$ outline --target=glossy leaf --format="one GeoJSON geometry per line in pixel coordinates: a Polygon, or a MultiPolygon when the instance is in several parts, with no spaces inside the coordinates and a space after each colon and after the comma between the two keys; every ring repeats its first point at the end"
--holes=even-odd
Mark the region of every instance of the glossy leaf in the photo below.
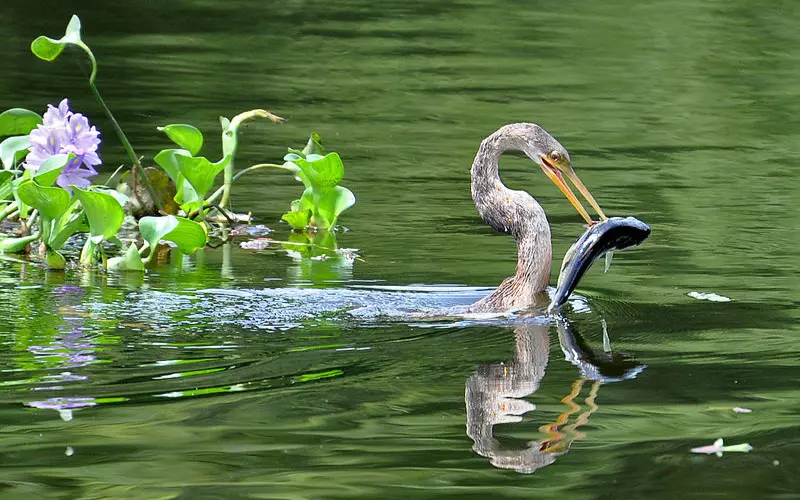
{"type": "Polygon", "coordinates": [[[208,238],[205,225],[186,218],[171,216],[178,220],[178,226],[162,238],[176,244],[182,253],[187,254],[191,254],[204,247],[208,243],[208,238]]]}
{"type": "Polygon", "coordinates": [[[165,171],[177,186],[179,186],[183,179],[181,172],[178,156],[188,155],[191,156],[191,154],[188,150],[182,149],[168,149],[160,151],[154,158],[154,161],[165,171]]]}
{"type": "Polygon", "coordinates": [[[110,258],[106,262],[106,270],[125,271],[133,271],[144,272],[145,270],[144,265],[135,244],[133,242],[123,256],[110,258]]]}
{"type": "Polygon", "coordinates": [[[196,157],[181,155],[176,155],[179,164],[180,170],[185,179],[189,181],[197,195],[202,201],[205,197],[212,187],[216,177],[225,167],[230,160],[230,156],[227,156],[218,162],[214,163],[203,157],[196,157]]]}
{"type": "Polygon", "coordinates": [[[7,171],[0,171],[0,201],[10,201],[12,197],[13,189],[13,185],[14,173],[7,171]]]}
{"type": "Polygon", "coordinates": [[[308,180],[311,187],[320,194],[334,187],[340,183],[344,174],[344,168],[341,159],[337,153],[333,152],[323,156],[313,154],[307,155],[305,159],[298,159],[292,162],[297,165],[308,180]]]}
{"type": "Polygon", "coordinates": [[[33,174],[33,178],[39,185],[51,187],[56,181],[58,177],[68,163],[76,157],[72,154],[60,154],[58,155],[54,155],[45,160],[42,164],[33,174]]]}
{"type": "Polygon", "coordinates": [[[92,239],[96,243],[106,240],[116,235],[122,224],[124,217],[124,212],[122,207],[115,197],[103,192],[85,190],[75,186],[71,186],[76,197],[80,202],[86,214],[92,239]]]}
{"type": "Polygon", "coordinates": [[[327,222],[327,228],[333,227],[338,219],[338,217],[341,213],[355,204],[356,200],[354,194],[347,188],[341,186],[337,186],[322,195],[318,201],[317,210],[323,216],[327,222]]]}
{"type": "Polygon", "coordinates": [[[54,226],[47,243],[48,247],[56,250],[60,250],[68,239],[75,234],[84,232],[88,232],[89,228],[86,222],[86,217],[84,212],[72,213],[69,217],[62,216],[54,222],[54,226]]]}
{"type": "Polygon", "coordinates": [[[26,156],[31,144],[28,136],[11,136],[0,142],[0,162],[2,162],[2,166],[7,170],[14,168],[15,165],[26,156]]]}
{"type": "Polygon", "coordinates": [[[41,237],[37,234],[23,237],[13,238],[6,238],[0,239],[0,253],[21,253],[25,251],[28,245],[36,241],[41,237]]]}
{"type": "Polygon", "coordinates": [[[39,210],[43,218],[54,220],[66,212],[70,205],[70,196],[68,192],[58,187],[53,187],[41,186],[30,179],[21,183],[17,188],[17,194],[20,200],[26,204],[34,208],[39,210]]]}
{"type": "Polygon", "coordinates": [[[28,135],[38,125],[42,123],[42,117],[33,111],[21,108],[13,108],[0,113],[0,137],[7,136],[28,135]]]}
{"type": "Polygon", "coordinates": [[[73,15],[68,25],[64,36],[58,40],[43,36],[38,37],[32,42],[31,47],[32,52],[38,57],[46,61],[52,61],[57,58],[68,44],[74,44],[78,45],[82,44],[80,33],[81,27],[80,19],[75,15],[73,15]]]}
{"type": "Polygon", "coordinates": [[[187,124],[172,124],[162,127],[158,127],[158,130],[165,132],[170,139],[183,149],[188,151],[193,156],[198,154],[203,144],[203,134],[196,128],[187,124]]]}
{"type": "Polygon", "coordinates": [[[160,240],[166,240],[175,243],[183,254],[190,254],[203,247],[207,244],[208,239],[205,227],[203,224],[184,218],[169,215],[161,217],[143,217],[139,222],[139,231],[150,246],[151,255],[160,240]]]}
{"type": "Polygon", "coordinates": [[[179,223],[176,217],[172,216],[166,216],[156,217],[148,216],[142,217],[139,221],[139,230],[142,237],[149,245],[151,254],[162,239],[176,228],[179,223]]]}
{"type": "Polygon", "coordinates": [[[325,155],[322,138],[315,132],[311,134],[306,145],[302,151],[305,155],[314,154],[321,155],[325,155]]]}
{"type": "Polygon", "coordinates": [[[53,269],[65,269],[66,265],[66,260],[64,256],[59,252],[53,249],[47,248],[45,256],[45,262],[48,268],[53,269]]]}
{"type": "Polygon", "coordinates": [[[297,230],[301,230],[307,227],[309,223],[311,218],[312,212],[311,210],[302,210],[298,211],[294,211],[285,213],[281,218],[281,219],[287,222],[293,229],[297,230]]]}

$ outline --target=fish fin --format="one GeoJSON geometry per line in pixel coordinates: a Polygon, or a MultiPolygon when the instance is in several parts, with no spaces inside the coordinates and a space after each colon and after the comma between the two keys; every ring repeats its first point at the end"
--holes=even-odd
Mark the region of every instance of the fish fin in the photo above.
{"type": "Polygon", "coordinates": [[[605,255],[605,260],[604,273],[607,273],[611,265],[613,257],[613,251],[608,251],[605,255]]]}
{"type": "Polygon", "coordinates": [[[723,455],[724,454],[720,451],[717,451],[716,454],[717,457],[722,457],[723,455]]]}
{"type": "Polygon", "coordinates": [[[714,447],[722,447],[724,444],[724,442],[722,438],[718,438],[713,444],[714,447]]]}

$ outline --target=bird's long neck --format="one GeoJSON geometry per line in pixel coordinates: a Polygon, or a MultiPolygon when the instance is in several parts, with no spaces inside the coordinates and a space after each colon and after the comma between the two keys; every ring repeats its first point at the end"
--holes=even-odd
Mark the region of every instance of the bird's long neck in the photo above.
{"type": "Polygon", "coordinates": [[[516,275],[500,285],[510,290],[498,289],[496,293],[513,294],[512,301],[519,302],[532,301],[532,295],[545,289],[549,281],[551,258],[550,228],[543,210],[539,204],[525,192],[509,190],[502,182],[499,175],[499,158],[505,151],[522,149],[515,137],[509,137],[502,129],[483,141],[477,153],[471,169],[471,186],[472,196],[481,217],[496,230],[514,237],[517,245],[518,259],[516,275]]]}

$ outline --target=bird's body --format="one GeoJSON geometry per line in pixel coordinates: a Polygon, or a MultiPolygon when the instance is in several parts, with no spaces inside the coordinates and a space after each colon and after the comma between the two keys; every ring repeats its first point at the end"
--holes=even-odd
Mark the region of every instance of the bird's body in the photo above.
{"type": "Polygon", "coordinates": [[[517,123],[504,126],[483,141],[477,153],[471,169],[471,192],[478,212],[485,222],[499,232],[513,236],[517,246],[517,269],[515,275],[507,279],[491,294],[472,305],[469,310],[476,313],[502,312],[514,309],[525,309],[533,306],[537,295],[545,290],[549,281],[552,256],[550,228],[544,210],[536,200],[526,192],[508,189],[502,182],[499,175],[499,158],[505,151],[514,150],[521,151],[539,164],[542,169],[557,185],[588,222],[592,221],[564,180],[562,174],[566,174],[603,218],[606,218],[594,200],[572,170],[568,153],[554,138],[538,125],[530,123],[517,123]]]}

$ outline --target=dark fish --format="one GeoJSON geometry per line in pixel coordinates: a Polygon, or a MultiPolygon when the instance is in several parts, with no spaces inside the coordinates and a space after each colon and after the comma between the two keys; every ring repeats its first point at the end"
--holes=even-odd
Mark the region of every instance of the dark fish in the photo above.
{"type": "Polygon", "coordinates": [[[548,308],[548,312],[552,312],[560,307],[565,303],[583,275],[595,261],[610,251],[621,250],[638,245],[644,241],[650,234],[650,227],[646,224],[633,217],[612,217],[589,228],[572,246],[565,255],[560,272],[556,291],[548,308]]]}

